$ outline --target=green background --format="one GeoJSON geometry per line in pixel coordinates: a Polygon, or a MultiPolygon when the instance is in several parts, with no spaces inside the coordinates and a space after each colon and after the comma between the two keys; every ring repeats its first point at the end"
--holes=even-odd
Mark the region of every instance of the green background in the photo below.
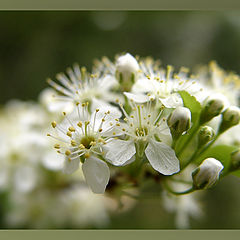
{"type": "MultiPolygon", "coordinates": [[[[47,77],[54,78],[55,74],[64,70],[75,62],[85,66],[90,70],[93,59],[107,56],[113,60],[115,54],[125,51],[134,55],[149,56],[162,59],[163,65],[172,64],[177,67],[181,66],[192,67],[198,64],[205,64],[214,58],[224,69],[233,70],[240,74],[240,11],[222,12],[167,12],[78,12],[64,12],[0,12],[0,78],[1,86],[0,103],[4,105],[9,99],[18,98],[25,100],[37,99],[39,92],[47,86],[45,81],[47,77]]],[[[203,200],[205,218],[192,221],[192,228],[240,228],[240,205],[239,178],[229,177],[213,189],[208,191],[203,200]]],[[[113,218],[109,228],[145,228],[152,229],[167,228],[175,228],[173,221],[174,216],[163,210],[158,199],[142,200],[130,213],[125,213],[113,218]]]]}

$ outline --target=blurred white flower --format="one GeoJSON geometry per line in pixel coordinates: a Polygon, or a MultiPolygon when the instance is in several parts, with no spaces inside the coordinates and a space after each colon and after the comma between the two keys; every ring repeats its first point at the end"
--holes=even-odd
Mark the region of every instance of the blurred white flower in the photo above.
{"type": "Polygon", "coordinates": [[[198,69],[196,73],[197,77],[199,80],[204,86],[204,92],[208,92],[209,97],[210,96],[214,93],[218,93],[223,95],[227,101],[227,105],[232,105],[237,106],[239,105],[240,89],[240,79],[238,75],[232,72],[228,73],[218,66],[216,62],[212,61],[213,62],[210,62],[208,66],[204,66],[198,69]]]}
{"type": "MultiPolygon", "coordinates": [[[[56,77],[59,82],[60,83],[56,83],[50,79],[48,79],[48,83],[58,92],[62,95],[53,96],[55,99],[54,103],[56,108],[56,101],[61,101],[61,102],[69,105],[69,103],[74,105],[77,103],[84,103],[89,102],[92,111],[101,106],[105,105],[113,108],[109,102],[111,102],[119,96],[115,94],[110,90],[118,84],[115,78],[110,75],[102,76],[98,73],[94,74],[89,74],[83,66],[80,70],[79,65],[74,65],[73,69],[69,68],[67,69],[68,77],[63,73],[57,74],[56,77]]],[[[51,103],[49,107],[51,106],[54,108],[51,103]]]]}

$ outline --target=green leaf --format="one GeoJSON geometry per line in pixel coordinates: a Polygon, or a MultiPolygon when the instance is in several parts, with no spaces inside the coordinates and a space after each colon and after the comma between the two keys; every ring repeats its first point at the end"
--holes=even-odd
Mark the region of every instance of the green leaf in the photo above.
{"type": "Polygon", "coordinates": [[[222,163],[224,167],[223,174],[227,172],[229,168],[231,159],[231,153],[237,149],[237,147],[235,146],[223,145],[219,145],[210,148],[197,159],[196,163],[199,164],[205,159],[210,157],[214,158],[218,160],[222,163]]]}
{"type": "Polygon", "coordinates": [[[179,93],[183,101],[185,107],[189,108],[190,112],[191,110],[192,123],[195,124],[198,120],[202,109],[201,104],[197,101],[195,97],[190,95],[188,92],[184,91],[180,91],[177,93],[179,93]]]}

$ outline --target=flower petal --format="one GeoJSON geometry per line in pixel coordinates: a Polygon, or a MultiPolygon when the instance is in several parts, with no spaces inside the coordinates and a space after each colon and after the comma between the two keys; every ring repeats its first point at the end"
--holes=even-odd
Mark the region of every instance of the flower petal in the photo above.
{"type": "Polygon", "coordinates": [[[64,161],[63,168],[63,172],[67,174],[71,174],[76,171],[78,170],[79,166],[80,159],[79,158],[71,160],[70,159],[66,157],[64,161]]]}
{"type": "Polygon", "coordinates": [[[104,147],[104,151],[106,151],[106,153],[105,158],[111,163],[116,166],[120,166],[124,165],[135,155],[136,151],[135,146],[133,141],[126,141],[117,139],[113,139],[107,143],[104,147]]]}
{"type": "Polygon", "coordinates": [[[128,99],[132,100],[137,103],[144,103],[148,101],[149,101],[149,96],[142,94],[141,93],[135,94],[127,92],[124,92],[124,94],[128,99]]]}
{"type": "Polygon", "coordinates": [[[91,157],[86,159],[82,166],[83,173],[87,183],[94,193],[99,193],[97,194],[104,193],[106,186],[108,183],[110,176],[110,171],[108,165],[103,161],[95,157],[91,156],[91,157]]]}
{"type": "Polygon", "coordinates": [[[174,150],[167,145],[161,142],[158,142],[154,140],[151,140],[148,145],[145,151],[145,153],[152,167],[159,172],[165,175],[171,175],[178,172],[180,170],[179,161],[176,156],[174,150]]]}
{"type": "Polygon", "coordinates": [[[179,106],[182,106],[183,104],[182,100],[180,96],[181,95],[175,94],[170,94],[172,95],[166,98],[159,98],[159,99],[163,105],[167,108],[175,108],[179,106]]]}

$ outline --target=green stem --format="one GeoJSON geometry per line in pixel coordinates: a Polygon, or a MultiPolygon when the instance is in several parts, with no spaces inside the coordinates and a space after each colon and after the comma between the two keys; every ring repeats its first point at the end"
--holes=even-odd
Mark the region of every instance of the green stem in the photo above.
{"type": "Polygon", "coordinates": [[[215,139],[211,142],[204,148],[203,148],[201,152],[200,150],[199,157],[212,146],[221,135],[223,133],[218,133],[220,134],[216,135],[215,139]]]}
{"type": "Polygon", "coordinates": [[[197,159],[197,157],[199,153],[202,149],[202,147],[198,148],[197,148],[189,160],[182,166],[181,171],[187,167],[196,157],[197,159]]]}
{"type": "Polygon", "coordinates": [[[181,155],[186,148],[188,146],[192,139],[198,131],[201,125],[199,123],[193,130],[187,140],[183,143],[181,148],[177,151],[176,150],[176,154],[178,157],[181,156],[181,155]]]}
{"type": "Polygon", "coordinates": [[[165,189],[166,187],[167,191],[175,195],[183,195],[191,193],[195,191],[196,189],[192,186],[191,188],[181,192],[177,192],[173,190],[169,187],[165,181],[163,182],[165,189]]]}

